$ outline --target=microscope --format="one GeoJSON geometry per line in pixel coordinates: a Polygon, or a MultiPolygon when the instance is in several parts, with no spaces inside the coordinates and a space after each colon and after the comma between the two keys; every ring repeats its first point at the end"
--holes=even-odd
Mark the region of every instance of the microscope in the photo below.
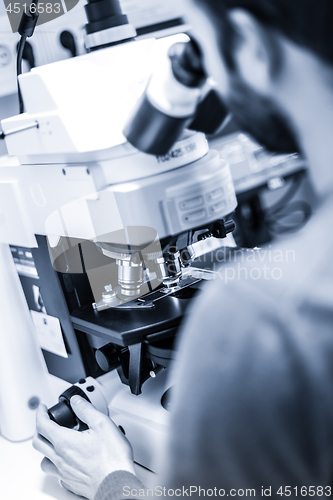
{"type": "Polygon", "coordinates": [[[181,34],[159,39],[134,40],[135,32],[115,0],[89,1],[85,8],[88,17],[86,44],[90,53],[34,69],[18,78],[25,112],[1,122],[9,155],[0,161],[1,242],[9,246],[49,373],[75,384],[60,396],[58,404],[49,409],[49,416],[61,425],[80,430],[85,428],[70,409],[71,395],[79,394],[113,419],[132,443],[136,463],[155,471],[154,452],[167,427],[170,390],[167,373],[173,357],[178,330],[194,297],[204,292],[204,282],[215,278],[214,271],[197,263],[201,256],[220,248],[235,226],[230,217],[237,203],[229,166],[216,151],[209,150],[200,118],[201,109],[211,104],[209,124],[221,125],[227,115],[202,69],[196,44],[187,35],[181,34]]]}

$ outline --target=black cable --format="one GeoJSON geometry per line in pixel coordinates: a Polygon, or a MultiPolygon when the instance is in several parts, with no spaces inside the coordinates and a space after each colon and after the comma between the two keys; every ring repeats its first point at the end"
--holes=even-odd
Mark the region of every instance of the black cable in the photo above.
{"type": "Polygon", "coordinates": [[[22,74],[22,62],[24,49],[27,37],[31,37],[32,36],[38,20],[39,15],[37,8],[38,4],[38,0],[32,0],[32,3],[30,4],[28,13],[26,13],[24,9],[20,23],[18,28],[18,32],[21,36],[18,46],[16,66],[17,73],[18,91],[19,104],[20,110],[21,115],[24,111],[24,105],[19,83],[18,77],[22,74]],[[35,7],[33,12],[32,9],[33,5],[35,7]]]}
{"type": "Polygon", "coordinates": [[[16,68],[17,72],[18,95],[19,101],[19,109],[20,114],[24,113],[24,105],[21,92],[18,78],[22,73],[22,61],[24,49],[27,37],[27,35],[23,34],[20,39],[18,47],[17,56],[16,68]]]}

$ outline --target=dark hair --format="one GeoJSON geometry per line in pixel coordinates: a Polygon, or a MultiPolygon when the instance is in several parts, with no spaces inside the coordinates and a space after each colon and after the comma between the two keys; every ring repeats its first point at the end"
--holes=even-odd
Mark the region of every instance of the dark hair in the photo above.
{"type": "Polygon", "coordinates": [[[243,8],[251,13],[265,26],[270,27],[283,34],[297,44],[310,50],[333,67],[333,0],[195,0],[195,2],[210,12],[221,31],[222,50],[227,64],[233,69],[232,51],[230,47],[235,38],[235,34],[230,22],[228,22],[227,11],[236,8],[243,8]]]}

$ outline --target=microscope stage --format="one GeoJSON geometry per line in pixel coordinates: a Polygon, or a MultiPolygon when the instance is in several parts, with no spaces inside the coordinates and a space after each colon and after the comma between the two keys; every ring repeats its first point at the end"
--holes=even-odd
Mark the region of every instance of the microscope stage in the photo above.
{"type": "Polygon", "coordinates": [[[93,309],[91,305],[86,305],[72,312],[71,319],[73,326],[76,330],[92,335],[100,337],[118,345],[127,346],[139,343],[149,336],[149,340],[157,341],[174,335],[175,331],[179,325],[193,296],[200,291],[200,281],[195,279],[187,278],[182,287],[178,287],[172,292],[165,293],[164,289],[158,290],[120,306],[98,311],[93,309]]]}

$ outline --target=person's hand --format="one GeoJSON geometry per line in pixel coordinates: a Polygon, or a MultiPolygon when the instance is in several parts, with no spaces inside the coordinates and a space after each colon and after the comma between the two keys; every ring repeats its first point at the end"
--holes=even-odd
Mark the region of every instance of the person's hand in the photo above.
{"type": "Polygon", "coordinates": [[[78,418],[89,426],[88,430],[80,432],[59,426],[49,418],[46,407],[42,404],[37,410],[37,427],[33,442],[34,448],[46,456],[41,463],[41,467],[44,472],[60,479],[63,486],[71,492],[93,500],[100,484],[108,474],[117,470],[125,470],[135,474],[132,447],[118,427],[113,423],[109,417],[96,410],[94,406],[79,396],[72,396],[71,405],[78,418]]]}

